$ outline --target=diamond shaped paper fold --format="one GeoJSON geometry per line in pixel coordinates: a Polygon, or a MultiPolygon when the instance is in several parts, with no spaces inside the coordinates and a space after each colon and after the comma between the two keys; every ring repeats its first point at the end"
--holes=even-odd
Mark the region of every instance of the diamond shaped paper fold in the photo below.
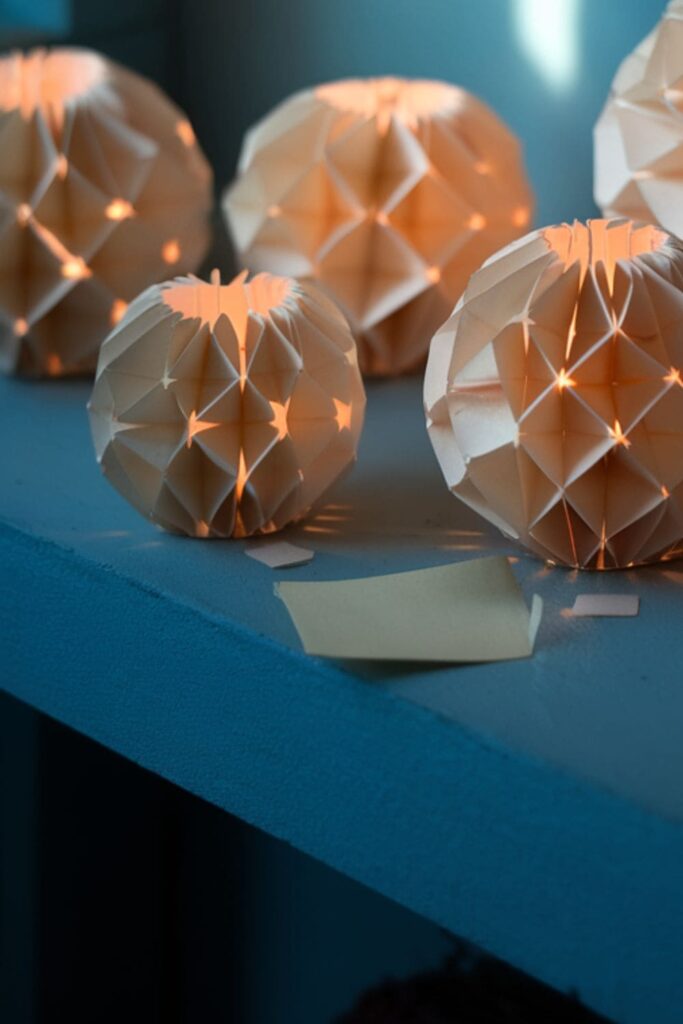
{"type": "Polygon", "coordinates": [[[194,278],[180,278],[148,289],[136,299],[102,346],[94,389],[89,408],[97,457],[107,478],[126,499],[151,520],[168,530],[196,536],[239,537],[276,530],[302,516],[355,457],[366,401],[358,367],[355,342],[340,311],[316,289],[289,279],[262,274],[247,282],[245,274],[223,287],[217,277],[209,284],[194,278]]]}
{"type": "Polygon", "coordinates": [[[450,490],[504,532],[548,560],[578,567],[614,568],[656,560],[683,550],[683,248],[663,231],[623,220],[598,220],[536,230],[489,259],[473,277],[453,313],[433,338],[425,379],[425,403],[429,435],[450,490]]]}
{"type": "Polygon", "coordinates": [[[245,266],[314,280],[343,308],[358,341],[361,369],[370,374],[393,374],[414,369],[424,361],[430,338],[484,258],[525,231],[531,219],[532,199],[515,137],[486,105],[462,89],[436,82],[388,79],[340,81],[295,95],[279,106],[249,132],[244,142],[236,181],[224,196],[224,213],[237,250],[245,266]]]}
{"type": "Polygon", "coordinates": [[[658,25],[622,63],[613,81],[609,97],[595,128],[595,199],[606,216],[622,216],[657,224],[673,234],[683,237],[683,1],[672,0],[658,25]]]}
{"type": "Polygon", "coordinates": [[[92,52],[75,49],[56,49],[0,58],[0,369],[6,372],[58,375],[94,370],[99,346],[130,300],[151,283],[167,277],[170,268],[181,273],[196,268],[207,247],[212,175],[186,118],[154,84],[92,52]]]}

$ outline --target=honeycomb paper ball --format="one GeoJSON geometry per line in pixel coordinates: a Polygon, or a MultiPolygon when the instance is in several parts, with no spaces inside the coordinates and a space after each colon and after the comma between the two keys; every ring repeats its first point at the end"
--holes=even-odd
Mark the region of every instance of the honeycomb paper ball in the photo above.
{"type": "Polygon", "coordinates": [[[484,258],[528,229],[532,210],[532,197],[522,164],[518,141],[491,109],[464,90],[439,82],[384,79],[342,81],[299,93],[280,105],[246,135],[239,163],[238,178],[224,196],[224,213],[237,250],[245,266],[315,280],[344,311],[357,337],[361,369],[368,374],[394,374],[414,369],[424,363],[430,339],[484,258]]]}
{"type": "Polygon", "coordinates": [[[610,95],[595,128],[595,198],[606,217],[618,215],[657,224],[677,236],[683,236],[683,1],[671,2],[658,26],[621,65],[613,82],[610,95]]]}
{"type": "Polygon", "coordinates": [[[186,118],[154,84],[95,53],[76,49],[56,49],[0,57],[0,370],[54,376],[94,370],[101,341],[124,312],[127,303],[145,287],[175,271],[193,270],[204,254],[208,240],[207,215],[211,205],[211,173],[186,118]]]}
{"type": "Polygon", "coordinates": [[[140,512],[167,530],[202,537],[238,537],[274,531],[300,517],[354,459],[366,404],[354,340],[342,315],[328,299],[311,287],[289,279],[262,274],[247,282],[244,274],[224,287],[216,274],[211,283],[184,277],[148,289],[130,305],[125,316],[103,344],[89,410],[97,457],[107,478],[140,512]]]}
{"type": "Polygon", "coordinates": [[[660,229],[621,220],[600,220],[537,230],[492,257],[472,278],[455,311],[433,339],[424,381],[428,431],[451,492],[504,531],[545,559],[576,567],[615,568],[655,560],[680,552],[683,531],[683,249],[660,229]]]}

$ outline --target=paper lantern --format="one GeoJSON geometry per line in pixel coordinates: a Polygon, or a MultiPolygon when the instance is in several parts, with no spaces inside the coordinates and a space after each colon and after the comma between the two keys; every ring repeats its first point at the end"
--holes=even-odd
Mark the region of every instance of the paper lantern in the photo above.
{"type": "Polygon", "coordinates": [[[186,118],[155,85],[92,52],[73,48],[8,55],[0,60],[0,370],[54,376],[94,370],[101,341],[141,289],[173,272],[193,270],[204,254],[208,240],[207,214],[211,205],[211,173],[186,118]]]}
{"type": "Polygon", "coordinates": [[[456,309],[433,340],[424,384],[429,434],[450,490],[467,504],[543,558],[576,567],[615,568],[655,560],[683,550],[683,248],[659,229],[622,220],[598,220],[546,228],[532,233],[494,256],[474,275],[456,309]]]}
{"type": "Polygon", "coordinates": [[[620,215],[658,225],[678,236],[683,236],[683,3],[677,0],[669,5],[661,22],[621,65],[613,82],[609,98],[595,127],[595,199],[606,216],[620,215]]]}
{"type": "Polygon", "coordinates": [[[148,289],[135,301],[102,346],[90,411],[97,457],[107,478],[139,511],[167,530],[202,537],[236,537],[272,532],[303,515],[354,458],[366,405],[354,341],[342,314],[317,290],[285,278],[259,275],[248,283],[243,275],[224,287],[216,274],[210,284],[194,278],[180,278],[148,289]]]}
{"type": "Polygon", "coordinates": [[[358,339],[361,370],[370,374],[393,374],[414,369],[424,363],[430,339],[484,258],[528,229],[533,203],[516,138],[490,108],[464,90],[440,82],[387,79],[341,81],[295,95],[273,111],[246,135],[236,180],[224,197],[224,212],[236,248],[245,266],[315,280],[342,307],[358,339]]]}

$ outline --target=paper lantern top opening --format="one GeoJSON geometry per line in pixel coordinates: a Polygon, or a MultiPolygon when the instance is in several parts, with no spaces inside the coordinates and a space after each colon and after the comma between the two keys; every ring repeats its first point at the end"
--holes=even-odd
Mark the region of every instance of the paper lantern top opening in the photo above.
{"type": "Polygon", "coordinates": [[[499,252],[475,273],[452,316],[433,338],[424,391],[430,436],[450,490],[508,535],[553,563],[600,570],[626,567],[676,556],[683,552],[683,248],[678,240],[655,227],[617,219],[551,226],[535,232],[499,252]]]}
{"type": "Polygon", "coordinates": [[[431,117],[438,113],[451,113],[461,106],[461,90],[442,82],[427,80],[407,80],[394,77],[383,77],[363,80],[349,79],[322,85],[315,89],[315,96],[340,111],[377,118],[381,121],[393,116],[411,125],[420,119],[431,117]]]}
{"type": "Polygon", "coordinates": [[[7,110],[19,109],[27,121],[38,109],[47,114],[52,111],[58,114],[64,105],[85,95],[107,79],[106,62],[97,54],[89,51],[76,49],[62,49],[50,52],[43,49],[36,49],[26,54],[15,53],[10,60],[0,62],[0,109],[7,110]]]}
{"type": "Polygon", "coordinates": [[[219,271],[213,271],[210,283],[193,278],[177,281],[163,291],[163,300],[170,309],[186,318],[198,318],[212,327],[221,316],[225,315],[239,334],[243,334],[249,316],[269,318],[275,310],[284,308],[296,284],[290,279],[264,274],[257,275],[250,281],[246,280],[246,272],[240,275],[228,284],[221,285],[219,271]]]}
{"type": "Polygon", "coordinates": [[[619,261],[627,260],[662,249],[671,238],[667,233],[651,225],[638,225],[626,220],[620,225],[609,219],[593,219],[584,223],[576,221],[572,224],[555,225],[542,230],[542,236],[548,246],[564,264],[565,269],[579,261],[581,268],[581,275],[585,274],[587,268],[603,264],[609,280],[613,280],[615,267],[619,261]]]}

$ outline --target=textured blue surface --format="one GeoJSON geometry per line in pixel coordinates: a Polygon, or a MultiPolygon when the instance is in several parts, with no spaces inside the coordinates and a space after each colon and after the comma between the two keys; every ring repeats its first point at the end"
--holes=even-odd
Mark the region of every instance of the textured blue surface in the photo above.
{"type": "MultiPolygon", "coordinates": [[[[92,456],[84,407],[87,383],[0,383],[0,417],[5,443],[0,452],[0,589],[2,681],[8,691],[106,745],[458,933],[561,989],[576,988],[589,1005],[625,1023],[679,1020],[683,841],[680,638],[680,566],[581,577],[521,557],[515,566],[526,594],[543,593],[546,611],[533,660],[492,666],[370,668],[304,657],[283,605],[271,594],[275,574],[244,556],[241,542],[198,542],[162,535],[128,508],[99,475],[92,456]],[[634,586],[643,601],[636,621],[573,621],[562,615],[578,592],[623,591],[634,586]]],[[[505,547],[447,493],[423,431],[418,379],[371,386],[367,426],[358,466],[313,518],[287,535],[316,549],[313,564],[285,573],[289,579],[324,579],[425,566],[505,547]]]]}

